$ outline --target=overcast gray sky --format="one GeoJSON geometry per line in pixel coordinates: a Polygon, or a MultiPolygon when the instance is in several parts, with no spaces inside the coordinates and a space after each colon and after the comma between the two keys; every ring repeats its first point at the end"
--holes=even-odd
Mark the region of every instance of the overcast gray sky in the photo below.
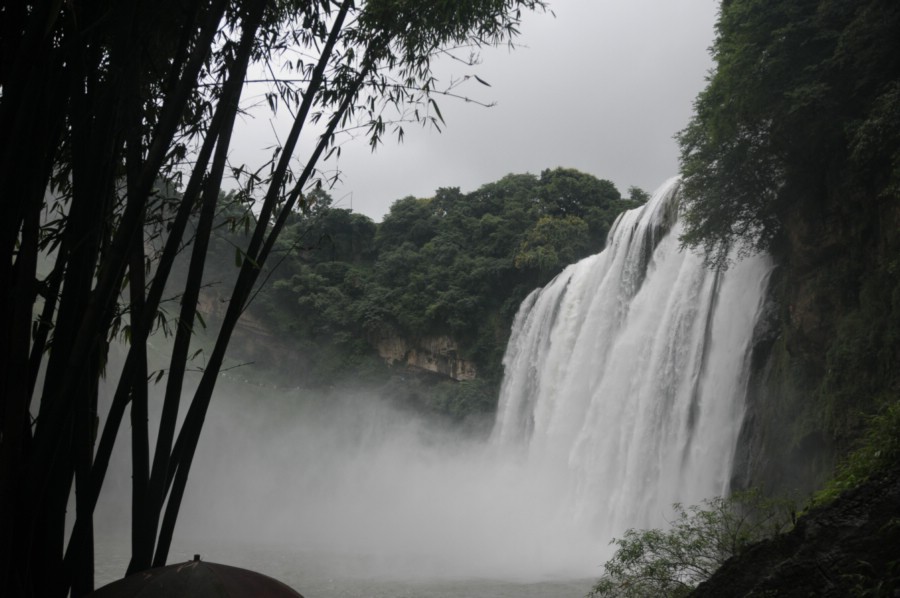
{"type": "MultiPolygon", "coordinates": [[[[428,198],[438,187],[460,187],[465,193],[510,173],[538,173],[545,168],[570,167],[613,181],[623,194],[633,184],[650,191],[677,172],[677,147],[672,135],[685,126],[692,112],[692,103],[712,65],[709,53],[718,6],[718,0],[549,0],[555,15],[537,13],[526,15],[518,42],[522,46],[510,53],[506,47],[481,51],[482,63],[474,68],[451,62],[440,65],[438,75],[442,80],[474,73],[491,84],[489,89],[471,79],[461,91],[497,105],[488,108],[444,98],[439,103],[447,125],[442,133],[413,125],[405,126],[406,140],[399,146],[391,137],[373,154],[363,138],[343,145],[339,165],[343,180],[331,191],[338,207],[350,207],[380,222],[394,200],[410,195],[428,198]]],[[[252,127],[271,130],[264,118],[255,120],[252,127]]],[[[335,168],[333,159],[324,168],[335,168]]]]}

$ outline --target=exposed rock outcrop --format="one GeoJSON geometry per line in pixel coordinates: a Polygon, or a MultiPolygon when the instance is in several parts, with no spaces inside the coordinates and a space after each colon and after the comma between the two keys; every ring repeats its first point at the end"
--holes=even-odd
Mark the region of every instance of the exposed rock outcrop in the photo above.
{"type": "Polygon", "coordinates": [[[815,509],[799,519],[794,529],[787,533],[751,546],[741,554],[730,559],[708,580],[702,584],[691,594],[692,598],[754,597],[775,596],[782,598],[804,597],[831,598],[854,596],[900,596],[900,466],[892,471],[845,493],[829,505],[815,509]]]}
{"type": "Polygon", "coordinates": [[[471,380],[475,379],[478,374],[474,363],[459,356],[458,346],[453,339],[446,336],[427,337],[413,343],[403,338],[393,336],[377,340],[375,344],[379,354],[389,365],[404,364],[408,367],[443,375],[458,381],[471,380]]]}
{"type": "MultiPolygon", "coordinates": [[[[369,342],[388,366],[400,365],[418,372],[437,375],[436,380],[445,377],[457,381],[473,380],[477,378],[477,367],[473,361],[462,358],[457,342],[448,336],[425,337],[414,341],[395,335],[378,338],[368,338],[369,342]]],[[[309,365],[309,358],[290,343],[290,339],[276,330],[271,330],[261,319],[246,311],[241,317],[235,328],[229,354],[236,359],[286,370],[305,371],[309,365]]],[[[228,297],[207,288],[199,297],[198,310],[211,325],[217,326],[226,313],[228,297]]]]}

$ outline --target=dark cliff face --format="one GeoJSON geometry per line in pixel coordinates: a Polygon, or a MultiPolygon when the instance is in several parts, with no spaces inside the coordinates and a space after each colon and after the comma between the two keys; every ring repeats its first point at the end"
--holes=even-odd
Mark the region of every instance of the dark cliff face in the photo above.
{"type": "Polygon", "coordinates": [[[866,418],[891,401],[896,401],[900,385],[900,203],[893,197],[877,199],[838,184],[815,203],[799,201],[796,208],[784,217],[785,237],[775,256],[780,265],[773,279],[767,313],[758,329],[746,416],[735,460],[733,484],[736,488],[762,486],[771,492],[806,497],[830,477],[836,462],[855,446],[856,439],[864,432],[866,418]]]}
{"type": "Polygon", "coordinates": [[[709,598],[759,596],[798,597],[897,596],[900,591],[900,467],[845,493],[828,506],[815,509],[799,519],[790,532],[751,546],[741,554],[728,560],[710,579],[703,583],[690,595],[694,598],[709,598]]]}

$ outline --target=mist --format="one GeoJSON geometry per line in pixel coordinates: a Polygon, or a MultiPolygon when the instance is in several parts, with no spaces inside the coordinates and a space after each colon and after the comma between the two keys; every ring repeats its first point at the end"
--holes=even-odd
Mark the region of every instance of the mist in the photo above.
{"type": "MultiPolygon", "coordinates": [[[[274,549],[294,560],[287,568],[304,566],[301,561],[351,563],[353,575],[380,579],[429,580],[485,578],[531,583],[551,579],[589,578],[598,576],[607,539],[597,539],[563,512],[559,494],[564,485],[552,471],[541,471],[492,444],[482,422],[460,427],[397,406],[374,390],[358,389],[323,392],[279,389],[243,382],[239,371],[219,382],[195,458],[171,550],[170,563],[186,560],[198,552],[207,560],[263,570],[252,551],[274,549]]],[[[101,541],[96,562],[113,565],[129,534],[130,476],[127,445],[119,445],[117,462],[101,497],[98,512],[112,515],[98,518],[99,535],[107,539],[106,553],[101,541]]],[[[128,444],[127,430],[118,441],[128,444]]],[[[297,580],[297,588],[304,592],[303,579],[297,580]]]]}

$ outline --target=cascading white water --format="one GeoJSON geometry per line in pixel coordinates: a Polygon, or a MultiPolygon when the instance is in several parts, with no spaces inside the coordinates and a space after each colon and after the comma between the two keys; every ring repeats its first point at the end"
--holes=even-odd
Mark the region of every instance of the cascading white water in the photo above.
{"type": "Polygon", "coordinates": [[[519,455],[526,468],[558,485],[558,518],[586,526],[595,537],[608,539],[630,527],[662,527],[674,502],[692,504],[727,491],[735,445],[742,418],[754,326],[761,307],[771,265],[766,257],[745,258],[720,275],[706,268],[701,257],[679,248],[681,226],[677,219],[679,179],[674,178],[663,185],[643,207],[623,214],[611,230],[606,250],[569,267],[544,288],[532,293],[519,309],[504,361],[506,370],[493,437],[501,451],[519,455]]]}

